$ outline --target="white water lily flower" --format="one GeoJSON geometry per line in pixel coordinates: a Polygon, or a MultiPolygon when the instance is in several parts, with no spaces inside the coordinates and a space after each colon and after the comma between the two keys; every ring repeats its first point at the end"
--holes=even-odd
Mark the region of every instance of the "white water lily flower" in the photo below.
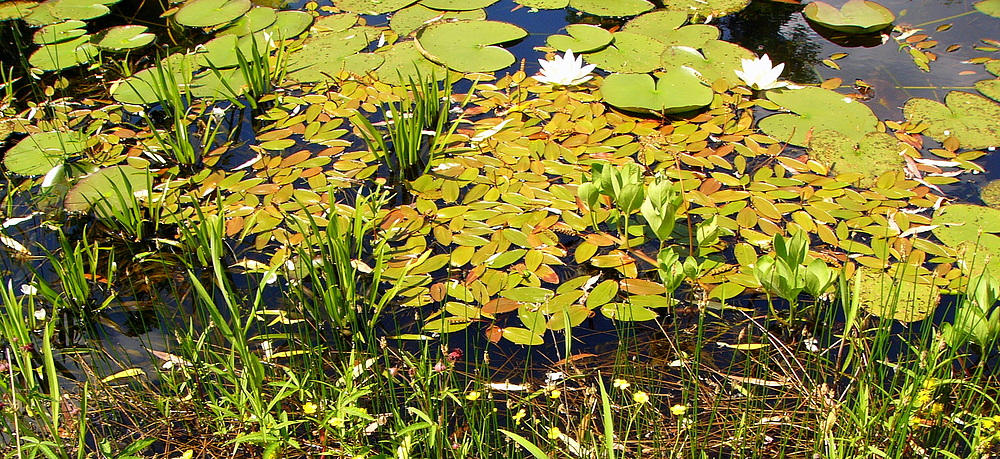
{"type": "Polygon", "coordinates": [[[736,75],[743,80],[746,84],[754,89],[761,90],[780,88],[788,85],[788,81],[777,81],[784,68],[784,62],[773,67],[770,59],[766,53],[758,59],[742,59],[742,71],[735,70],[736,75]]]}
{"type": "Polygon", "coordinates": [[[585,82],[593,78],[589,74],[597,67],[593,64],[584,66],[582,57],[575,57],[570,49],[567,49],[564,56],[556,56],[554,60],[550,61],[539,59],[541,67],[540,74],[533,77],[539,82],[553,85],[568,86],[577,85],[585,82]]]}

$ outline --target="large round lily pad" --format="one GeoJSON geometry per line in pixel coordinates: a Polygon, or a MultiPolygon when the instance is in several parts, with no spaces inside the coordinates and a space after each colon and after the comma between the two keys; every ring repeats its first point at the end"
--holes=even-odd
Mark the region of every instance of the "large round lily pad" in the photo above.
{"type": "Polygon", "coordinates": [[[988,207],[966,204],[953,204],[939,208],[935,213],[930,224],[936,226],[932,231],[944,244],[955,248],[961,243],[969,241],[989,246],[1000,246],[996,243],[1000,238],[990,233],[1000,233],[1000,210],[988,207]]]}
{"type": "Polygon", "coordinates": [[[711,40],[702,45],[700,50],[685,46],[668,46],[661,56],[661,66],[666,69],[670,69],[680,66],[687,66],[697,71],[708,81],[714,81],[720,78],[725,78],[732,82],[736,78],[734,71],[741,68],[742,59],[752,59],[756,58],[753,52],[736,44],[719,40],[711,40]]]}
{"type": "Polygon", "coordinates": [[[262,32],[270,35],[272,40],[287,39],[291,39],[297,37],[307,30],[313,23],[314,17],[307,12],[290,10],[292,11],[280,11],[276,13],[275,21],[269,26],[265,28],[262,32]]]}
{"type": "Polygon", "coordinates": [[[186,92],[194,70],[197,66],[192,55],[176,53],[162,60],[159,66],[142,70],[118,83],[112,90],[112,97],[118,102],[137,105],[157,103],[167,98],[163,91],[169,85],[176,85],[180,93],[186,92]]]}
{"type": "Polygon", "coordinates": [[[553,35],[548,37],[546,41],[548,45],[561,51],[572,50],[577,54],[591,52],[607,46],[612,40],[612,33],[600,27],[586,24],[573,24],[566,26],[567,35],[553,35]]]}
{"type": "Polygon", "coordinates": [[[668,46],[677,45],[698,48],[711,40],[717,40],[720,36],[720,30],[714,26],[705,24],[695,24],[683,25],[688,19],[688,14],[684,12],[674,11],[658,10],[641,15],[629,21],[622,30],[628,32],[642,34],[655,39],[668,46]]]}
{"type": "Polygon", "coordinates": [[[273,8],[256,6],[252,8],[246,13],[224,29],[217,31],[216,35],[226,34],[245,35],[263,30],[273,24],[277,17],[276,12],[273,8]]]}
{"type": "Polygon", "coordinates": [[[849,0],[839,9],[827,3],[820,1],[814,1],[806,5],[802,13],[807,19],[830,29],[851,34],[862,34],[875,32],[885,28],[893,22],[895,17],[891,11],[878,3],[866,0],[849,0]]]}
{"type": "Polygon", "coordinates": [[[187,0],[172,17],[181,25],[200,28],[210,27],[230,22],[239,18],[248,12],[252,5],[251,0],[187,0]]]}
{"type": "Polygon", "coordinates": [[[940,295],[937,288],[933,284],[917,281],[916,276],[900,274],[893,276],[883,272],[866,269],[861,269],[855,275],[861,276],[859,298],[860,305],[866,310],[879,317],[890,318],[904,322],[912,322],[925,319],[939,303],[940,295]]]}
{"type": "Polygon", "coordinates": [[[831,90],[814,87],[806,87],[799,89],[772,90],[767,92],[767,99],[794,113],[785,113],[768,116],[759,122],[760,129],[770,136],[795,145],[806,146],[806,141],[809,136],[821,130],[830,129],[838,132],[859,143],[865,134],[876,131],[878,119],[869,107],[858,101],[831,90]]]}
{"type": "Polygon", "coordinates": [[[666,72],[657,80],[647,74],[612,74],[605,78],[601,90],[601,95],[607,103],[624,110],[667,114],[690,111],[709,105],[713,99],[713,93],[710,87],[704,84],[691,70],[680,67],[666,72]]]}
{"type": "Polygon", "coordinates": [[[222,100],[237,97],[245,92],[249,85],[241,69],[224,69],[219,71],[207,69],[194,77],[191,81],[189,88],[190,93],[195,97],[211,99],[222,100]]]}
{"type": "Polygon", "coordinates": [[[87,136],[81,132],[75,131],[51,131],[32,134],[18,142],[6,152],[3,162],[8,171],[23,175],[39,175],[44,174],[57,164],[61,164],[68,157],[78,154],[86,148],[87,136]]]}
{"type": "Polygon", "coordinates": [[[431,9],[447,11],[467,11],[486,8],[500,0],[422,0],[419,4],[431,9]]]}
{"type": "Polygon", "coordinates": [[[139,25],[123,25],[109,28],[102,32],[96,46],[102,49],[114,51],[138,48],[152,43],[156,38],[155,34],[150,33],[146,33],[147,27],[139,25]]]}
{"type": "Polygon", "coordinates": [[[38,5],[38,2],[21,0],[11,0],[4,2],[0,2],[0,21],[15,19],[20,19],[30,14],[31,10],[38,5]]]}
{"type": "Polygon", "coordinates": [[[432,60],[460,72],[487,72],[502,69],[514,63],[515,59],[510,52],[496,45],[522,39],[528,34],[525,30],[512,24],[493,21],[458,21],[456,22],[434,24],[422,29],[417,35],[417,40],[424,53],[432,60]]]}
{"type": "Polygon", "coordinates": [[[83,35],[71,40],[54,44],[42,46],[29,57],[29,63],[34,67],[47,71],[54,71],[72,67],[90,62],[99,52],[97,48],[91,41],[91,35],[83,35]]]}
{"type": "Polygon", "coordinates": [[[482,20],[486,19],[486,14],[485,10],[479,9],[460,11],[442,11],[428,8],[421,4],[415,4],[398,11],[391,16],[390,21],[390,28],[400,35],[405,36],[409,35],[424,26],[440,21],[471,20],[482,20]]]}
{"type": "Polygon", "coordinates": [[[416,0],[335,0],[334,5],[339,9],[343,11],[368,15],[376,15],[383,14],[399,10],[416,2],[416,0]]]}
{"type": "Polygon", "coordinates": [[[719,17],[741,11],[749,5],[752,0],[663,0],[663,5],[666,10],[671,11],[680,11],[689,14],[695,18],[719,17]]]}
{"type": "Polygon", "coordinates": [[[80,212],[93,208],[96,213],[103,216],[112,216],[117,212],[127,208],[136,203],[135,193],[148,191],[149,174],[147,170],[125,165],[120,165],[101,169],[83,179],[68,191],[64,204],[65,210],[80,212]]]}
{"type": "MultiPolygon", "coordinates": [[[[287,77],[302,82],[312,82],[323,81],[347,67],[346,63],[348,57],[356,54],[380,36],[381,29],[365,26],[355,26],[343,31],[323,33],[311,35],[304,43],[302,48],[291,54],[288,59],[287,70],[287,77]]],[[[368,69],[373,70],[375,66],[368,69]]]]}
{"type": "Polygon", "coordinates": [[[907,101],[903,108],[903,113],[907,120],[913,123],[926,123],[930,126],[923,132],[939,142],[949,137],[954,136],[963,148],[978,149],[1000,145],[1000,105],[990,99],[974,94],[958,91],[952,91],[945,96],[945,104],[922,98],[914,98],[907,101]]]}
{"type": "Polygon", "coordinates": [[[108,6],[116,3],[120,0],[51,0],[46,2],[38,4],[24,19],[27,23],[36,26],[51,24],[65,20],[87,20],[106,15],[110,12],[108,6]]]}
{"type": "Polygon", "coordinates": [[[973,4],[974,8],[984,14],[994,17],[1000,18],[1000,0],[983,0],[973,4]]]}
{"type": "Polygon", "coordinates": [[[864,175],[859,184],[863,187],[871,187],[879,176],[887,172],[904,170],[905,161],[900,153],[909,147],[888,133],[874,132],[866,134],[858,144],[845,135],[833,130],[823,130],[813,134],[809,142],[810,156],[831,168],[834,173],[859,173],[864,175]]]}
{"type": "Polygon", "coordinates": [[[644,0],[570,0],[570,6],[583,12],[599,16],[612,17],[616,17],[633,16],[641,14],[654,8],[653,4],[644,0]]]}
{"type": "Polygon", "coordinates": [[[448,69],[425,58],[413,41],[395,43],[397,44],[375,54],[384,58],[384,62],[377,69],[375,73],[379,81],[395,85],[405,85],[412,79],[416,82],[419,78],[428,79],[433,78],[437,80],[444,79],[448,73],[448,69]]]}
{"type": "Polygon", "coordinates": [[[525,7],[540,9],[559,9],[566,8],[569,4],[569,0],[515,0],[515,2],[525,7]]]}
{"type": "Polygon", "coordinates": [[[648,73],[660,68],[660,57],[665,48],[662,42],[645,35],[628,32],[615,32],[613,36],[612,44],[596,52],[583,55],[586,61],[606,71],[622,73],[648,73]]]}
{"type": "Polygon", "coordinates": [[[988,79],[975,82],[975,87],[979,92],[995,101],[1000,101],[1000,79],[988,79]]]}
{"type": "Polygon", "coordinates": [[[64,22],[49,25],[41,28],[33,36],[33,42],[40,45],[53,44],[63,42],[86,34],[86,22],[77,20],[69,20],[64,22]]]}

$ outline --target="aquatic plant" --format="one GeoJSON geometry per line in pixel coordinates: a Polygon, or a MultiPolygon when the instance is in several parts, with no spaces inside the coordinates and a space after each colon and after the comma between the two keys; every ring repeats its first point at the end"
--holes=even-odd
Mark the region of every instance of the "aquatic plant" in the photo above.
{"type": "Polygon", "coordinates": [[[778,81],[784,68],[784,63],[782,63],[772,67],[770,59],[766,53],[760,57],[755,59],[745,59],[741,60],[742,66],[742,70],[735,70],[737,76],[753,89],[762,90],[782,88],[788,86],[788,81],[778,81]]]}
{"type": "Polygon", "coordinates": [[[593,78],[590,74],[596,66],[592,64],[584,66],[582,57],[574,57],[572,50],[567,48],[563,56],[557,56],[551,61],[539,59],[539,63],[541,67],[540,73],[533,78],[542,83],[560,86],[571,86],[581,84],[593,78]]]}

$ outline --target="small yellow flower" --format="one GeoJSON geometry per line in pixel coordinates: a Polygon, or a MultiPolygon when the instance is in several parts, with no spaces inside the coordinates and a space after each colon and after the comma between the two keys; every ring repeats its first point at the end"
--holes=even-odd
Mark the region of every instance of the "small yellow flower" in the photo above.
{"type": "Polygon", "coordinates": [[[560,430],[557,426],[552,426],[548,431],[548,438],[552,440],[555,440],[560,438],[561,434],[562,434],[560,430]]]}
{"type": "Polygon", "coordinates": [[[511,417],[515,421],[516,425],[519,425],[521,421],[526,415],[526,411],[523,409],[519,409],[519,410],[516,414],[511,417]]]}
{"type": "Polygon", "coordinates": [[[639,404],[643,404],[648,402],[650,398],[648,394],[644,391],[640,391],[633,394],[633,401],[639,404]]]}
{"type": "Polygon", "coordinates": [[[557,389],[554,389],[556,390],[552,390],[549,394],[549,397],[553,399],[558,399],[561,395],[561,390],[557,389]]]}
{"type": "Polygon", "coordinates": [[[302,405],[302,412],[305,414],[310,415],[316,413],[318,408],[317,404],[316,404],[312,402],[306,402],[306,403],[302,405]]]}
{"type": "Polygon", "coordinates": [[[613,387],[623,390],[629,389],[627,388],[630,387],[630,383],[623,379],[615,379],[613,382],[613,387]]]}
{"type": "Polygon", "coordinates": [[[688,408],[686,405],[680,404],[676,404],[670,408],[671,413],[676,416],[682,416],[687,412],[688,408]]]}
{"type": "Polygon", "coordinates": [[[345,419],[342,417],[334,417],[330,419],[329,418],[328,424],[333,427],[336,428],[343,428],[345,424],[345,419]]]}
{"type": "Polygon", "coordinates": [[[481,396],[481,392],[477,391],[472,391],[467,394],[465,398],[470,401],[474,401],[478,400],[481,396]]]}

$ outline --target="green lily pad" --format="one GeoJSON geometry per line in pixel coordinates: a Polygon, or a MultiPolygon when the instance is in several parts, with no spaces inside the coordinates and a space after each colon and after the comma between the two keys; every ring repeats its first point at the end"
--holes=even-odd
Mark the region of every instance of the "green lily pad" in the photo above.
{"type": "Polygon", "coordinates": [[[876,131],[878,119],[871,110],[864,104],[837,92],[816,87],[806,87],[799,89],[790,89],[772,90],[767,92],[767,99],[794,113],[785,113],[768,116],[759,122],[759,127],[766,134],[782,141],[801,146],[806,146],[806,139],[816,131],[830,129],[839,132],[855,142],[861,142],[865,134],[876,131]]]}
{"type": "Polygon", "coordinates": [[[335,0],[334,4],[339,10],[366,15],[378,15],[396,11],[408,6],[416,2],[416,0],[335,0]]]}
{"type": "Polygon", "coordinates": [[[421,4],[415,4],[398,11],[391,16],[390,21],[390,28],[401,36],[406,36],[429,24],[440,21],[473,20],[483,20],[487,17],[485,10],[477,9],[462,11],[443,11],[431,9],[421,4]]]}
{"type": "Polygon", "coordinates": [[[572,50],[576,53],[585,53],[597,50],[606,46],[612,41],[612,33],[600,27],[586,24],[573,24],[566,26],[567,35],[553,35],[548,37],[546,41],[548,45],[561,51],[572,50]]]}
{"type": "Polygon", "coordinates": [[[527,8],[546,9],[559,9],[566,8],[569,4],[569,0],[515,0],[515,2],[527,8]]]}
{"type": "Polygon", "coordinates": [[[995,101],[1000,102],[1000,79],[989,79],[985,80],[982,80],[975,82],[975,87],[979,92],[995,101]]]}
{"type": "Polygon", "coordinates": [[[273,40],[277,40],[292,39],[297,37],[307,30],[313,24],[314,18],[311,14],[303,11],[299,11],[289,10],[276,12],[276,17],[274,23],[264,29],[263,32],[269,34],[273,40]]]}
{"type": "Polygon", "coordinates": [[[992,208],[1000,209],[1000,180],[992,180],[980,189],[979,195],[984,204],[985,204],[992,208]]]}
{"type": "Polygon", "coordinates": [[[635,16],[651,10],[655,7],[653,4],[644,0],[570,0],[570,6],[585,13],[607,17],[616,17],[635,16]]]}
{"type": "Polygon", "coordinates": [[[807,19],[830,29],[851,34],[862,34],[871,33],[886,28],[895,20],[895,16],[890,10],[875,2],[866,0],[848,0],[840,9],[821,1],[814,1],[806,5],[802,13],[807,19]]]}
{"type": "Polygon", "coordinates": [[[54,71],[72,67],[90,62],[99,52],[97,48],[90,40],[91,35],[83,35],[74,39],[60,43],[42,46],[29,57],[29,62],[32,66],[45,71],[54,71]]]}
{"type": "Polygon", "coordinates": [[[861,276],[859,298],[859,303],[864,309],[877,316],[890,318],[903,322],[912,322],[922,320],[929,316],[939,303],[940,295],[937,288],[933,285],[928,283],[918,282],[915,276],[902,275],[892,276],[884,272],[861,269],[855,275],[861,276]]]}
{"type": "Polygon", "coordinates": [[[903,113],[907,120],[913,123],[926,123],[930,126],[923,132],[939,142],[951,136],[956,137],[962,148],[979,149],[1000,145],[1000,105],[987,98],[966,92],[952,91],[945,96],[945,104],[922,98],[912,98],[904,104],[903,113]]]}
{"type": "Polygon", "coordinates": [[[260,31],[274,24],[277,16],[275,9],[267,7],[254,6],[248,12],[236,20],[230,25],[223,29],[216,32],[217,36],[225,34],[233,34],[241,36],[260,31]]]}
{"type": "Polygon", "coordinates": [[[85,27],[87,23],[77,20],[69,20],[64,22],[49,25],[41,28],[33,36],[33,42],[40,45],[53,44],[62,42],[82,36],[86,33],[85,27]]]}
{"type": "Polygon", "coordinates": [[[682,46],[668,46],[661,56],[661,66],[666,69],[682,66],[689,67],[699,72],[706,81],[713,81],[722,78],[734,81],[735,77],[734,71],[741,68],[742,59],[752,59],[756,58],[754,53],[736,44],[718,40],[711,40],[701,46],[701,51],[690,47],[682,46]]]}
{"type": "Polygon", "coordinates": [[[467,11],[486,8],[500,0],[421,0],[420,3],[423,6],[431,9],[447,11],[467,11]]]}
{"type": "Polygon", "coordinates": [[[194,77],[191,81],[189,88],[190,93],[195,97],[222,100],[237,97],[245,92],[249,85],[243,73],[240,69],[224,69],[217,72],[211,69],[207,69],[194,77]]]}
{"type": "Polygon", "coordinates": [[[984,14],[994,17],[1000,18],[1000,0],[983,0],[973,4],[974,8],[984,14]]]}
{"type": "Polygon", "coordinates": [[[40,3],[34,1],[12,0],[4,2],[0,2],[0,21],[4,21],[14,19],[20,19],[30,14],[32,9],[40,3]]]}
{"type": "Polygon", "coordinates": [[[252,5],[251,0],[188,0],[178,10],[173,17],[176,22],[185,26],[199,28],[205,28],[227,23],[239,18],[248,12],[252,5]]]}
{"type": "Polygon", "coordinates": [[[221,35],[207,42],[202,46],[195,50],[194,54],[196,63],[201,66],[212,67],[219,69],[233,67],[237,66],[239,63],[236,51],[239,39],[236,35],[221,35]]]}
{"type": "Polygon", "coordinates": [[[111,12],[108,6],[116,3],[120,0],[51,0],[46,2],[38,4],[24,19],[29,25],[38,26],[51,24],[67,20],[87,20],[103,16],[111,12]]]}
{"type": "Polygon", "coordinates": [[[313,34],[332,32],[339,32],[344,31],[357,24],[359,16],[354,13],[343,13],[322,17],[316,20],[312,29],[313,34]]]}
{"type": "Polygon", "coordinates": [[[415,82],[420,78],[428,79],[432,77],[438,80],[446,78],[448,69],[425,58],[416,45],[415,41],[404,41],[375,53],[384,58],[384,62],[376,69],[375,73],[379,81],[394,85],[406,85],[412,78],[415,82]]]}
{"type": "Polygon", "coordinates": [[[130,166],[120,165],[101,169],[83,179],[68,191],[64,204],[66,210],[76,212],[82,212],[92,208],[99,215],[110,217],[136,203],[135,197],[128,195],[149,190],[149,171],[130,166]]]}
{"type": "Polygon", "coordinates": [[[419,31],[416,38],[424,53],[432,60],[460,72],[486,72],[498,70],[510,66],[516,60],[509,51],[495,45],[522,39],[528,34],[525,30],[512,24],[493,21],[459,21],[431,25],[419,31]]]}
{"type": "Polygon", "coordinates": [[[657,82],[648,74],[612,74],[605,78],[601,90],[601,95],[607,103],[624,110],[633,111],[646,111],[665,114],[690,111],[709,105],[713,99],[713,91],[688,69],[676,68],[665,72],[657,82]]]}
{"type": "Polygon", "coordinates": [[[813,134],[809,143],[810,157],[828,166],[835,173],[860,173],[865,177],[858,182],[863,187],[871,187],[881,175],[887,172],[904,170],[906,160],[899,154],[908,148],[891,134],[877,132],[867,133],[858,144],[843,134],[832,130],[823,130],[813,134]]]}
{"type": "Polygon", "coordinates": [[[18,142],[6,152],[3,162],[8,171],[23,175],[43,175],[53,167],[64,162],[66,158],[82,152],[86,147],[88,136],[78,131],[50,131],[32,134],[18,142]]]}
{"type": "Polygon", "coordinates": [[[146,33],[147,27],[139,25],[125,25],[108,28],[102,32],[96,46],[102,49],[114,51],[121,50],[138,48],[152,43],[156,38],[155,34],[150,33],[146,33]]]}
{"type": "Polygon", "coordinates": [[[955,247],[964,242],[970,241],[989,246],[1000,247],[995,241],[1000,241],[1000,238],[991,233],[1000,233],[1000,210],[988,207],[966,204],[954,204],[944,206],[935,211],[930,225],[937,225],[932,231],[935,236],[948,246],[955,247]],[[987,243],[983,238],[991,240],[987,243]]]}
{"type": "Polygon", "coordinates": [[[628,32],[617,32],[612,34],[613,38],[612,44],[596,52],[583,55],[588,63],[597,65],[597,67],[610,72],[627,73],[648,73],[660,68],[660,57],[665,48],[662,42],[645,35],[628,32]]]}
{"type": "Polygon", "coordinates": [[[705,24],[695,24],[683,25],[688,19],[687,12],[658,10],[641,15],[631,20],[623,27],[623,31],[645,35],[655,39],[668,46],[688,46],[694,48],[699,48],[710,41],[718,39],[721,33],[717,27],[705,24]]]}
{"type": "Polygon", "coordinates": [[[995,245],[1000,239],[993,235],[987,234],[988,238],[983,241],[988,243],[992,242],[994,244],[991,248],[983,244],[978,244],[972,241],[962,242],[955,248],[958,260],[957,264],[963,273],[971,277],[985,272],[994,277],[1000,276],[1000,245],[995,245]]]}
{"type": "Polygon", "coordinates": [[[194,71],[197,66],[192,55],[178,53],[161,60],[160,66],[144,69],[116,84],[111,91],[112,97],[120,103],[138,105],[158,103],[167,97],[161,92],[171,81],[178,86],[180,92],[186,92],[194,71]],[[161,66],[165,71],[160,71],[161,66]]]}
{"type": "Polygon", "coordinates": [[[996,76],[1000,77],[1000,59],[991,59],[984,64],[984,68],[990,73],[996,76]]]}
{"type": "Polygon", "coordinates": [[[683,12],[690,15],[696,19],[705,18],[710,16],[715,17],[720,17],[737,12],[741,11],[749,5],[752,0],[663,0],[664,9],[668,11],[676,11],[683,12]]]}
{"type": "MultiPolygon", "coordinates": [[[[364,59],[376,59],[368,57],[347,59],[349,56],[356,55],[380,35],[381,29],[365,26],[356,26],[343,31],[314,34],[305,40],[302,48],[288,56],[287,77],[300,82],[314,82],[326,80],[330,76],[348,67],[347,63],[364,59]]],[[[374,70],[374,66],[367,70],[374,70]]]]}

